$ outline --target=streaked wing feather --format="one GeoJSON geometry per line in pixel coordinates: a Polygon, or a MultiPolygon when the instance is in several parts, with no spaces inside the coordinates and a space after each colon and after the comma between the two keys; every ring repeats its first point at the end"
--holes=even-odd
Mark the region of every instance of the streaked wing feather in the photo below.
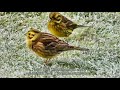
{"type": "Polygon", "coordinates": [[[73,29],[77,28],[77,24],[67,18],[63,16],[62,22],[65,24],[66,24],[66,28],[69,29],[73,30],[73,29]]]}
{"type": "Polygon", "coordinates": [[[46,50],[57,50],[55,51],[59,50],[59,46],[62,50],[62,45],[64,48],[64,46],[69,44],[65,42],[64,41],[59,39],[56,37],[52,35],[47,33],[43,33],[39,41],[42,43],[43,43],[44,46],[46,50]],[[61,44],[61,48],[60,46],[61,44]]]}

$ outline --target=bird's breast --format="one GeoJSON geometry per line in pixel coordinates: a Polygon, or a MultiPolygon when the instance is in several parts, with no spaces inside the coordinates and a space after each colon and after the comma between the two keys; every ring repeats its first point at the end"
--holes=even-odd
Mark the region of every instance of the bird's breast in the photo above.
{"type": "Polygon", "coordinates": [[[29,49],[32,49],[32,41],[27,39],[26,40],[26,44],[29,49]]]}
{"type": "Polygon", "coordinates": [[[56,23],[49,22],[48,24],[48,28],[51,33],[56,36],[61,37],[68,37],[66,33],[62,32],[64,31],[58,26],[54,24],[56,23]]]}

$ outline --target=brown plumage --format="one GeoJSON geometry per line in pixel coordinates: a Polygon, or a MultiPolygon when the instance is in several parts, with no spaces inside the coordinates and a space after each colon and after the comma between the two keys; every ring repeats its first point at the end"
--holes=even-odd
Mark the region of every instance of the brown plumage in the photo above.
{"type": "Polygon", "coordinates": [[[49,60],[50,59],[55,56],[65,51],[73,50],[77,50],[86,51],[89,49],[77,47],[76,46],[72,46],[67,43],[64,41],[59,39],[55,36],[51,34],[47,33],[41,32],[33,28],[29,28],[31,29],[27,32],[27,36],[26,40],[28,48],[30,48],[32,50],[41,57],[48,59],[45,61],[47,63],[49,60]]]}

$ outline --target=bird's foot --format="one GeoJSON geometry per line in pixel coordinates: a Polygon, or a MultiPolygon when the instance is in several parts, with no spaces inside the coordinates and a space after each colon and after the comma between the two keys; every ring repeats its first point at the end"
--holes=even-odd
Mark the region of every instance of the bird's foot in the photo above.
{"type": "Polygon", "coordinates": [[[47,65],[48,66],[52,66],[52,62],[51,64],[50,60],[46,60],[44,61],[45,67],[47,65]]]}

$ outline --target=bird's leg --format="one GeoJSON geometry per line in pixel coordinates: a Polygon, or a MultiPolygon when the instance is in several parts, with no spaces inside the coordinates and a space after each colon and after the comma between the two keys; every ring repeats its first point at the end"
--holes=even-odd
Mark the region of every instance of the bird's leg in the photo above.
{"type": "Polygon", "coordinates": [[[49,63],[49,59],[47,59],[43,62],[47,65],[49,63]]]}
{"type": "Polygon", "coordinates": [[[45,65],[49,66],[53,65],[50,63],[50,59],[47,59],[44,61],[45,65]]]}

